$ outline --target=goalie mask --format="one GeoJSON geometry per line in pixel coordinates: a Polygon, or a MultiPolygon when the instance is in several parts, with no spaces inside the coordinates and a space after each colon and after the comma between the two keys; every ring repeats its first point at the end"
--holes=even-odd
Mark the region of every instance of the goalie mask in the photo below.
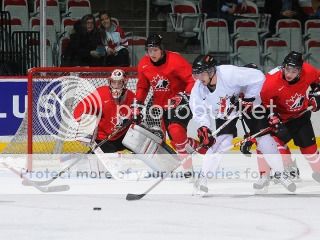
{"type": "Polygon", "coordinates": [[[125,88],[126,90],[126,85],[127,81],[126,76],[124,71],[120,69],[115,69],[112,73],[109,79],[109,85],[111,92],[113,98],[117,100],[123,95],[125,88]]]}
{"type": "Polygon", "coordinates": [[[282,65],[282,71],[283,79],[289,82],[289,84],[293,84],[297,82],[300,78],[303,62],[302,54],[294,51],[293,51],[289,53],[285,58],[282,65]]]}

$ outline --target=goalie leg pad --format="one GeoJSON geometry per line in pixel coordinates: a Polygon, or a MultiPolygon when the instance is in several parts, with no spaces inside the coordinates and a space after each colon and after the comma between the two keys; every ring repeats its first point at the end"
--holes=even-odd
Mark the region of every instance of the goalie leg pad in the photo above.
{"type": "Polygon", "coordinates": [[[177,167],[179,164],[178,158],[174,155],[173,155],[164,148],[162,139],[146,129],[145,129],[140,126],[136,125],[132,125],[127,132],[122,142],[123,145],[132,151],[137,154],[137,158],[141,160],[148,166],[152,169],[156,171],[165,172],[170,171],[177,167]]]}

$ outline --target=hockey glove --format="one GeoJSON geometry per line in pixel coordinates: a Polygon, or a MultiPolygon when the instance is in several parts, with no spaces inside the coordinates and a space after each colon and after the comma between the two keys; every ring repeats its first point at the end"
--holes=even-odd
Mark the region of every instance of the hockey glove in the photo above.
{"type": "Polygon", "coordinates": [[[310,93],[313,92],[313,93],[316,92],[320,92],[320,83],[313,83],[310,85],[311,89],[310,93]]]}
{"type": "Polygon", "coordinates": [[[134,123],[139,124],[142,122],[143,118],[143,113],[142,113],[144,106],[143,104],[139,102],[136,102],[131,105],[131,112],[132,118],[134,123]]]}
{"type": "Polygon", "coordinates": [[[198,128],[197,132],[200,142],[204,147],[209,148],[213,145],[215,144],[216,140],[212,135],[212,134],[211,130],[207,127],[205,126],[201,126],[203,127],[198,128]]]}
{"type": "Polygon", "coordinates": [[[189,101],[190,95],[184,92],[179,92],[179,93],[170,99],[169,98],[168,105],[165,105],[164,108],[165,111],[170,111],[170,109],[175,109],[182,106],[190,104],[189,103],[189,101]]]}
{"type": "Polygon", "coordinates": [[[131,120],[131,119],[124,118],[120,117],[118,122],[115,127],[117,128],[115,129],[119,129],[125,126],[129,126],[132,121],[131,120]]]}
{"type": "Polygon", "coordinates": [[[95,58],[100,58],[101,57],[99,53],[95,50],[91,50],[90,53],[91,56],[95,58]]]}
{"type": "Polygon", "coordinates": [[[245,98],[244,99],[243,94],[240,94],[238,99],[237,100],[235,96],[231,97],[230,102],[234,107],[232,108],[236,108],[237,111],[241,110],[242,112],[246,112],[248,113],[252,111],[253,107],[253,103],[255,99],[254,97],[252,98],[245,98]]]}
{"type": "Polygon", "coordinates": [[[309,98],[309,105],[313,107],[312,110],[314,112],[318,111],[319,109],[320,111],[320,96],[316,96],[318,97],[313,97],[309,98]]]}
{"type": "Polygon", "coordinates": [[[271,130],[275,133],[281,132],[284,127],[280,119],[278,114],[274,113],[273,113],[269,115],[268,120],[269,126],[273,129],[271,130]]]}
{"type": "Polygon", "coordinates": [[[312,111],[315,112],[319,110],[320,110],[320,89],[317,89],[317,91],[313,91],[313,90],[310,91],[308,96],[309,98],[309,106],[313,106],[312,111]]]}
{"type": "Polygon", "coordinates": [[[253,108],[253,103],[255,99],[254,97],[252,98],[243,98],[239,100],[239,105],[240,109],[239,110],[247,113],[251,112],[253,108]]]}
{"type": "MultiPolygon", "coordinates": [[[[253,140],[249,140],[244,142],[240,145],[240,150],[243,154],[247,155],[251,155],[251,152],[250,151],[253,145],[254,144],[256,143],[255,139],[251,139],[253,140]]],[[[249,137],[250,136],[246,134],[244,137],[244,139],[249,137]]]]}

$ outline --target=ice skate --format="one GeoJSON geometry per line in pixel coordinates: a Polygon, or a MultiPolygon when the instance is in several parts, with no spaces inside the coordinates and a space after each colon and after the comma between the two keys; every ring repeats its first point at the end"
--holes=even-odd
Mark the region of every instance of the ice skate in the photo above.
{"type": "Polygon", "coordinates": [[[288,173],[284,173],[280,174],[279,172],[275,174],[274,178],[278,180],[289,192],[295,192],[296,190],[296,186],[294,182],[292,181],[288,175],[288,173]]]}
{"type": "Polygon", "coordinates": [[[186,180],[190,183],[195,183],[195,178],[194,174],[193,167],[192,167],[188,169],[184,169],[183,175],[185,179],[188,179],[186,180]]]}
{"type": "Polygon", "coordinates": [[[199,177],[195,182],[193,187],[194,189],[193,194],[191,195],[195,196],[199,196],[203,197],[204,196],[208,193],[207,180],[205,177],[199,177]]]}
{"type": "Polygon", "coordinates": [[[296,160],[291,164],[289,165],[285,168],[285,170],[288,174],[289,172],[290,179],[295,182],[299,182],[301,181],[299,168],[297,167],[296,160]]]}
{"type": "Polygon", "coordinates": [[[313,172],[312,177],[313,179],[319,183],[320,183],[320,172],[313,172]]]}
{"type": "Polygon", "coordinates": [[[256,193],[256,194],[267,193],[268,191],[268,187],[270,183],[270,177],[268,175],[265,175],[261,176],[257,182],[253,183],[253,189],[255,189],[256,193]]]}

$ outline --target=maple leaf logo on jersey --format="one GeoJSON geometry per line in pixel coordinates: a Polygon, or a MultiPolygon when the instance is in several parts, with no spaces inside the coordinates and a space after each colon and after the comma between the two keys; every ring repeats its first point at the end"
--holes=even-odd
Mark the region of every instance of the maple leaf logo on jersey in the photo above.
{"type": "Polygon", "coordinates": [[[221,114],[225,113],[225,112],[227,108],[227,102],[228,96],[224,97],[220,97],[220,99],[218,105],[220,105],[219,112],[221,114]]]}
{"type": "Polygon", "coordinates": [[[156,91],[167,91],[168,89],[169,83],[168,79],[164,78],[164,77],[159,75],[158,73],[157,76],[154,77],[151,82],[152,82],[154,87],[156,91]]]}
{"type": "Polygon", "coordinates": [[[217,109],[217,114],[220,116],[226,116],[228,113],[230,109],[231,105],[232,102],[232,105],[234,101],[236,96],[230,96],[226,95],[225,97],[220,97],[219,99],[218,106],[219,104],[219,109],[217,109]]]}
{"type": "Polygon", "coordinates": [[[286,103],[289,107],[291,111],[295,111],[300,110],[303,105],[303,103],[305,98],[306,97],[300,94],[297,93],[288,100],[286,100],[286,103]]]}

